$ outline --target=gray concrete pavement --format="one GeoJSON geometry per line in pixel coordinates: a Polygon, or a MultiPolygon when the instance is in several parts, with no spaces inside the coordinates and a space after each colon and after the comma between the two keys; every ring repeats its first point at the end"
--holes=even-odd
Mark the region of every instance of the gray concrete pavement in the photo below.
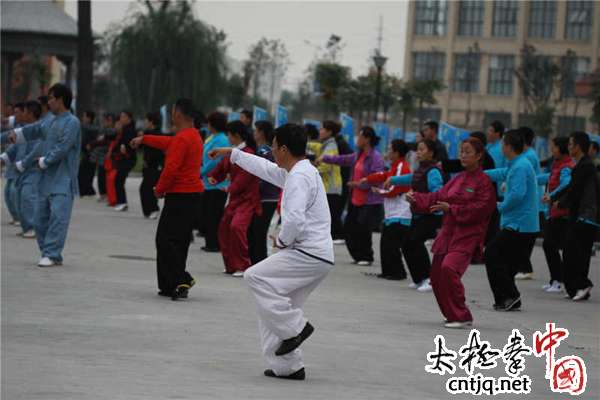
{"type": "MultiPolygon", "coordinates": [[[[425,373],[426,353],[434,349],[433,340],[437,333],[446,337],[448,347],[455,350],[466,343],[468,332],[443,329],[441,316],[432,293],[421,294],[407,287],[408,281],[392,282],[364,276],[362,272],[379,270],[378,258],[373,268],[352,266],[344,246],[336,246],[336,268],[309,300],[305,312],[317,329],[312,338],[303,345],[308,376],[306,382],[287,382],[262,377],[264,366],[260,351],[254,304],[242,280],[223,275],[221,255],[201,252],[202,239],[192,243],[188,267],[198,282],[187,301],[174,302],[156,295],[154,237],[156,222],[142,218],[137,192],[138,177],[128,181],[129,211],[120,214],[90,198],[76,201],[63,267],[43,269],[34,266],[39,257],[35,241],[16,237],[17,228],[7,225],[7,214],[3,205],[1,231],[2,371],[2,400],[174,399],[446,399],[445,377],[425,373]],[[135,256],[149,258],[140,260],[126,259],[135,256]]],[[[589,382],[583,398],[599,398],[600,320],[598,309],[600,290],[596,290],[590,301],[575,304],[558,294],[546,294],[539,289],[549,276],[541,249],[537,246],[534,253],[535,280],[518,283],[524,303],[522,312],[500,313],[491,310],[491,295],[483,266],[472,265],[464,277],[469,305],[483,339],[502,349],[512,328],[519,328],[531,345],[531,335],[549,320],[569,329],[571,336],[559,347],[558,356],[577,354],[586,361],[589,382]]],[[[552,394],[544,377],[545,359],[528,356],[526,374],[533,379],[533,393],[522,397],[530,399],[565,399],[571,397],[552,394]]],[[[591,279],[598,284],[600,260],[594,256],[591,269],[591,279]]],[[[503,363],[488,375],[504,375],[503,363]]],[[[469,395],[455,395],[456,399],[473,398],[469,395]]],[[[495,396],[512,400],[516,395],[495,396]]]]}

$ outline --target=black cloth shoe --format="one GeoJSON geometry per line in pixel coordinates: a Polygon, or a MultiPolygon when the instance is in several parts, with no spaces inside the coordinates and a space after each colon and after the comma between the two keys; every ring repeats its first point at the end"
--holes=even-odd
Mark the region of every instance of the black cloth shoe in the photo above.
{"type": "Polygon", "coordinates": [[[270,377],[283,379],[294,380],[305,380],[305,370],[306,369],[302,368],[301,369],[289,375],[283,376],[279,376],[275,374],[273,370],[269,369],[265,370],[264,373],[265,376],[270,377]]]}
{"type": "Polygon", "coordinates": [[[177,286],[171,295],[171,300],[175,301],[179,299],[183,299],[188,298],[188,294],[190,289],[195,285],[195,280],[193,279],[187,284],[181,284],[177,286]]]}
{"type": "Polygon", "coordinates": [[[284,340],[280,346],[275,352],[275,356],[281,356],[287,354],[291,352],[300,346],[314,331],[314,327],[308,322],[307,322],[301,333],[295,337],[284,340]]]}
{"type": "Polygon", "coordinates": [[[502,304],[494,304],[493,307],[495,311],[520,311],[521,305],[520,297],[515,299],[509,299],[505,300],[502,304]]]}

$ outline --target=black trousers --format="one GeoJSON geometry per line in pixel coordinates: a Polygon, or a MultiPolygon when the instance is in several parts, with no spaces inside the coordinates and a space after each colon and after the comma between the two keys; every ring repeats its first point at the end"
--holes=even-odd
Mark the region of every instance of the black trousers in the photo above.
{"type": "Polygon", "coordinates": [[[192,215],[199,199],[199,193],[170,193],[165,196],[164,207],[159,220],[156,236],[157,262],[157,277],[159,290],[170,294],[179,284],[190,284],[193,278],[186,270],[186,265],[193,224],[192,215]]]}
{"type": "Polygon", "coordinates": [[[543,248],[550,274],[550,281],[563,282],[564,260],[564,250],[567,226],[568,226],[568,219],[565,217],[559,218],[550,219],[545,223],[544,234],[543,248]]]}
{"type": "Polygon", "coordinates": [[[374,254],[372,246],[372,234],[381,220],[383,209],[381,204],[372,205],[356,206],[349,204],[344,226],[346,234],[346,246],[351,256],[356,262],[363,261],[373,262],[374,258],[374,254]]]}
{"type": "Polygon", "coordinates": [[[344,209],[344,205],[342,195],[336,194],[327,194],[327,198],[330,211],[331,219],[331,233],[334,240],[340,239],[344,239],[344,231],[341,217],[344,209]]]}
{"type": "Polygon", "coordinates": [[[410,228],[402,248],[407,265],[414,283],[418,284],[429,277],[431,266],[431,262],[429,254],[425,245],[425,241],[436,237],[437,231],[441,226],[442,216],[430,214],[428,215],[420,215],[417,217],[413,217],[410,228]]]}
{"type": "Polygon", "coordinates": [[[98,193],[101,195],[106,195],[106,172],[103,163],[99,163],[96,168],[97,168],[97,179],[98,193]]]}
{"type": "Polygon", "coordinates": [[[407,275],[405,269],[401,249],[411,227],[398,223],[393,223],[388,225],[384,224],[380,241],[380,252],[382,275],[400,279],[405,279],[407,275]]]}
{"type": "MultiPolygon", "coordinates": [[[[533,271],[533,267],[531,262],[531,258],[535,244],[535,240],[529,244],[528,251],[528,255],[527,259],[522,261],[518,268],[518,272],[525,273],[532,273],[533,271]]],[[[543,213],[539,213],[538,217],[540,221],[540,226],[542,226],[542,222],[545,218],[545,214],[543,213]]],[[[537,233],[536,236],[537,238],[537,233]]]]}
{"type": "Polygon", "coordinates": [[[127,199],[125,187],[126,180],[130,172],[133,168],[135,166],[135,162],[130,160],[125,161],[119,161],[117,165],[117,173],[115,179],[115,188],[117,200],[117,204],[127,204],[127,199]]]}
{"type": "Polygon", "coordinates": [[[79,166],[78,177],[79,188],[80,192],[80,196],[84,196],[95,195],[96,193],[93,187],[93,181],[96,169],[96,164],[91,162],[85,156],[81,161],[79,166]]]}
{"type": "Polygon", "coordinates": [[[583,222],[569,221],[566,234],[564,256],[564,284],[567,292],[572,298],[578,290],[594,286],[588,277],[589,271],[593,244],[597,230],[597,227],[583,222]]]}
{"type": "Polygon", "coordinates": [[[486,269],[489,283],[494,297],[495,304],[502,305],[506,300],[519,298],[520,294],[516,286],[514,277],[518,271],[519,265],[523,265],[525,259],[529,257],[529,250],[531,247],[531,243],[535,243],[537,233],[524,233],[502,229],[488,245],[485,252],[486,269]]]}
{"type": "Polygon", "coordinates": [[[202,202],[202,209],[205,231],[205,244],[207,248],[214,249],[219,249],[218,236],[218,228],[224,212],[224,209],[227,197],[227,193],[218,189],[216,190],[208,190],[204,192],[202,202]]]}
{"type": "Polygon", "coordinates": [[[262,215],[260,216],[255,215],[248,230],[249,256],[250,256],[251,264],[253,265],[267,258],[268,235],[268,231],[272,218],[277,207],[277,201],[264,201],[261,203],[262,207],[262,215]]]}
{"type": "Polygon", "coordinates": [[[144,216],[148,217],[153,212],[159,211],[158,200],[155,195],[153,190],[157,183],[160,177],[160,171],[155,168],[144,168],[142,181],[139,190],[142,209],[144,216]]]}

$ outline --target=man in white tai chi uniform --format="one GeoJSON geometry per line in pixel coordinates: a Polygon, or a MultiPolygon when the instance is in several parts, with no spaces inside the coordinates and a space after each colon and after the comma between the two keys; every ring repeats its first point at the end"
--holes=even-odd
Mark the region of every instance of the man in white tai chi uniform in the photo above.
{"type": "Polygon", "coordinates": [[[231,162],[254,175],[283,189],[281,208],[281,229],[278,236],[272,238],[274,246],[281,250],[245,271],[244,277],[257,303],[262,350],[270,368],[263,373],[267,376],[287,379],[304,380],[305,372],[300,345],[315,330],[303,315],[302,307],[308,296],[326,276],[333,267],[334,255],[330,227],[331,222],[325,189],[318,171],[305,157],[307,139],[302,127],[291,123],[276,129],[273,144],[273,153],[276,164],[265,159],[236,149],[224,148],[212,150],[209,156],[216,157],[231,153],[231,162]]]}

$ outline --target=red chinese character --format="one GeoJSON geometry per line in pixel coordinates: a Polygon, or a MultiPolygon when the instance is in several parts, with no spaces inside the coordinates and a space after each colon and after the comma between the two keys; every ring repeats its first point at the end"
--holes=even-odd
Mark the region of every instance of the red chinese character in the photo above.
{"type": "Polygon", "coordinates": [[[536,331],[533,336],[534,354],[538,357],[546,355],[546,377],[549,381],[551,390],[557,393],[568,393],[572,395],[579,395],[585,391],[587,380],[587,375],[584,361],[578,356],[563,357],[556,361],[554,356],[556,349],[560,344],[560,342],[569,336],[569,330],[561,328],[556,328],[554,323],[550,322],[546,324],[547,330],[543,335],[540,331],[536,331]]]}

